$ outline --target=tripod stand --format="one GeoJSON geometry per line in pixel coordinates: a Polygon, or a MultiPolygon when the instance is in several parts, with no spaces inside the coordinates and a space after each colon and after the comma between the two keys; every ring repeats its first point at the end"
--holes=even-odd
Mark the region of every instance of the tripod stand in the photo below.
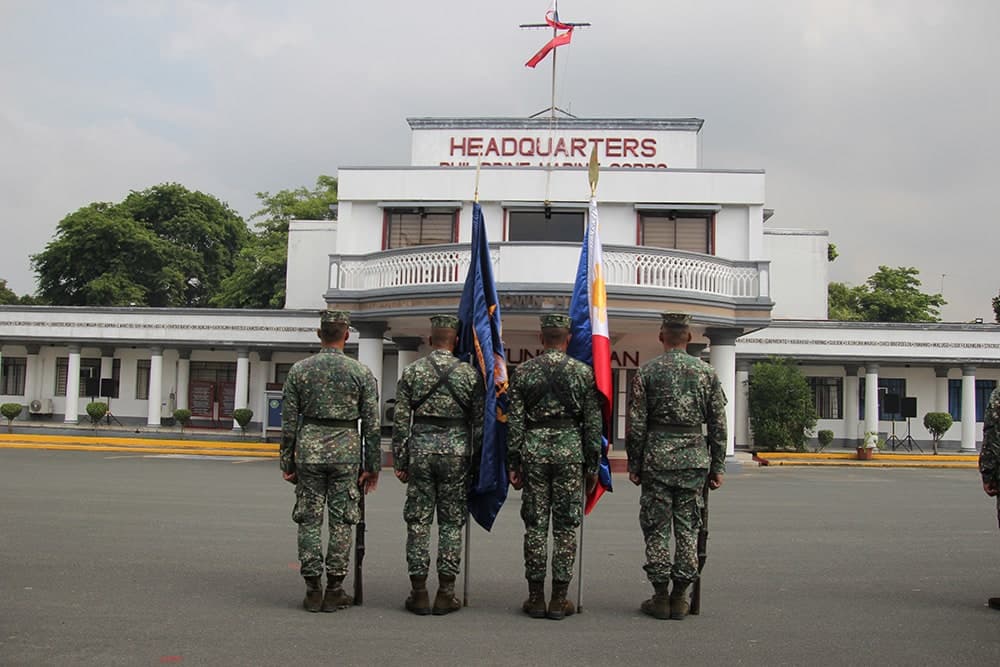
{"type": "Polygon", "coordinates": [[[891,435],[887,439],[885,443],[891,447],[891,451],[895,451],[897,448],[902,446],[902,441],[896,436],[895,431],[895,416],[894,414],[891,423],[891,435]]]}
{"type": "Polygon", "coordinates": [[[106,424],[110,425],[112,420],[120,426],[125,426],[111,413],[111,398],[106,396],[107,400],[108,409],[106,415],[106,424]]]}
{"type": "Polygon", "coordinates": [[[905,437],[900,441],[899,448],[905,448],[912,452],[914,445],[923,454],[923,450],[911,435],[910,428],[910,419],[908,416],[906,420],[907,424],[907,432],[905,437]]]}

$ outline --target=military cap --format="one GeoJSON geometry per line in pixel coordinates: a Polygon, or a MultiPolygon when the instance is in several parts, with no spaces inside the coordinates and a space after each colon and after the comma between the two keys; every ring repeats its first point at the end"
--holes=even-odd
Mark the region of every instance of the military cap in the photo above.
{"type": "Polygon", "coordinates": [[[339,310],[325,310],[320,312],[320,320],[321,324],[326,323],[340,323],[350,325],[350,312],[339,310]]]}
{"type": "Polygon", "coordinates": [[[453,315],[439,314],[430,317],[431,324],[432,328],[438,328],[458,330],[459,326],[459,318],[453,315]]]}
{"type": "Polygon", "coordinates": [[[692,318],[690,314],[678,312],[672,312],[668,311],[661,314],[662,321],[661,328],[682,328],[690,325],[692,318]]]}
{"type": "Polygon", "coordinates": [[[571,325],[571,318],[567,315],[559,313],[548,313],[540,316],[540,324],[541,328],[557,328],[570,329],[571,325]]]}

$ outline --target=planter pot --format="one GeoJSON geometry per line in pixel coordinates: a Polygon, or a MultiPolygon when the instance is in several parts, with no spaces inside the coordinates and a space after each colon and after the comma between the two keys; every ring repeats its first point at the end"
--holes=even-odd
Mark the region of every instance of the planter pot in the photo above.
{"type": "Polygon", "coordinates": [[[863,447],[857,447],[857,460],[872,460],[874,456],[875,448],[863,447]]]}

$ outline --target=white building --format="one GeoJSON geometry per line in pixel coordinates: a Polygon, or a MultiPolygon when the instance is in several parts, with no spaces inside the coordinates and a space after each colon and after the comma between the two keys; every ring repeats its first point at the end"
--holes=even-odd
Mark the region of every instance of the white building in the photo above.
{"type": "MultiPolygon", "coordinates": [[[[20,401],[57,420],[75,423],[88,399],[68,377],[117,378],[114,414],[156,426],[177,407],[190,407],[199,419],[223,423],[234,407],[251,406],[258,420],[267,412],[267,391],[279,389],[289,365],[315,346],[316,309],[327,307],[350,310],[356,334],[349,348],[381,378],[382,400],[391,399],[400,370],[420,355],[430,313],[456,312],[468,263],[472,207],[480,160],[479,193],[491,246],[509,361],[516,364],[537,353],[537,315],[544,311],[567,311],[590,195],[585,165],[594,147],[602,167],[598,189],[615,375],[616,438],[623,439],[625,392],[634,369],[660,352],[656,336],[661,310],[693,312],[697,338],[730,395],[730,448],[750,446],[745,383],[750,363],[773,355],[796,358],[815,390],[821,428],[831,428],[840,440],[860,440],[868,431],[889,432],[894,427],[879,396],[916,397],[918,413],[950,410],[958,419],[946,438],[972,450],[981,433],[982,404],[1000,376],[1000,327],[989,325],[884,325],[827,322],[827,231],[776,228],[766,207],[763,170],[717,170],[701,165],[700,119],[604,119],[412,118],[411,162],[408,166],[339,168],[339,221],[295,221],[290,225],[286,311],[251,311],[0,307],[3,376],[0,380],[0,402],[20,401]]],[[[918,417],[911,431],[920,442],[928,438],[918,417]]]]}

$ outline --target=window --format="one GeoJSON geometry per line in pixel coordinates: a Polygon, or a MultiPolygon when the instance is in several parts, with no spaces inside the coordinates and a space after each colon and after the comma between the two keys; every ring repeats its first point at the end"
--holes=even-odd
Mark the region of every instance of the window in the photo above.
{"type": "MultiPolygon", "coordinates": [[[[985,409],[988,404],[990,396],[997,386],[997,380],[977,380],[975,382],[975,417],[977,422],[983,422],[985,409]]],[[[950,379],[948,384],[949,412],[955,422],[961,422],[962,388],[962,379],[950,379]]]]}
{"type": "Polygon", "coordinates": [[[543,209],[535,210],[516,209],[508,211],[508,220],[507,241],[565,241],[578,243],[582,241],[585,221],[585,214],[583,210],[576,211],[556,210],[550,211],[548,217],[543,209]]]}
{"type": "Polygon", "coordinates": [[[452,243],[456,242],[456,228],[457,214],[456,210],[428,209],[420,208],[416,209],[385,209],[385,229],[384,249],[389,249],[452,243]]]}
{"type": "Polygon", "coordinates": [[[236,382],[236,362],[229,362],[190,361],[190,379],[194,381],[217,382],[236,382]]]}
{"type": "Polygon", "coordinates": [[[148,400],[149,396],[150,372],[151,364],[151,360],[145,359],[137,360],[136,377],[136,385],[135,398],[138,400],[148,400]]]}
{"type": "Polygon", "coordinates": [[[682,250],[710,254],[712,249],[711,236],[714,213],[678,211],[639,212],[639,227],[640,245],[651,247],[682,250]]]}
{"type": "Polygon", "coordinates": [[[23,396],[25,392],[26,370],[26,357],[8,357],[4,356],[0,365],[0,395],[15,396],[23,396]]]}
{"type": "MultiPolygon", "coordinates": [[[[101,358],[81,358],[80,363],[80,376],[79,395],[86,395],[85,386],[87,378],[100,378],[101,358]]],[[[64,396],[66,392],[68,365],[69,357],[60,357],[56,359],[56,368],[55,395],[64,396]]]]}
{"type": "Polygon", "coordinates": [[[274,383],[283,385],[293,364],[289,363],[275,363],[275,374],[274,383]]]}
{"type": "Polygon", "coordinates": [[[812,392],[813,400],[817,415],[821,419],[842,419],[842,391],[843,379],[839,377],[808,377],[807,381],[812,392]]]}
{"type": "MultiPolygon", "coordinates": [[[[902,400],[906,395],[906,379],[878,378],[878,384],[879,394],[878,401],[880,421],[902,421],[902,400]],[[894,395],[899,397],[899,412],[886,412],[884,408],[885,399],[886,395],[894,395]]],[[[859,377],[859,419],[865,419],[865,401],[866,385],[864,377],[859,377]]]]}

